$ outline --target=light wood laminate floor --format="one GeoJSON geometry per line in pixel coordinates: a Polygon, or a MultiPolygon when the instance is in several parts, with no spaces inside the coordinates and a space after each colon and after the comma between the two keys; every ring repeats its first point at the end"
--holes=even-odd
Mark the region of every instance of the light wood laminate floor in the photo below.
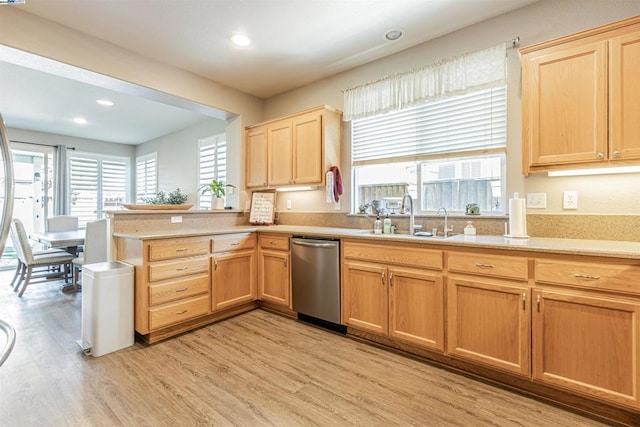
{"type": "Polygon", "coordinates": [[[1,273],[0,278],[0,317],[14,325],[17,331],[17,344],[9,359],[0,369],[0,426],[351,426],[598,426],[602,424],[552,406],[444,370],[419,361],[261,310],[257,310],[148,347],[139,345],[97,358],[83,355],[75,341],[80,338],[81,294],[62,294],[55,283],[32,285],[20,299],[9,288],[10,273],[1,273]]]}

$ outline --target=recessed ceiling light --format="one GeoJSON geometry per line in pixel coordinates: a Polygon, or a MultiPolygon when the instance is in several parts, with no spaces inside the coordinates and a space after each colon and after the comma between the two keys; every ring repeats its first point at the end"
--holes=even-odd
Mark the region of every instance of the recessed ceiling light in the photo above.
{"type": "Polygon", "coordinates": [[[401,30],[389,30],[385,35],[385,37],[387,40],[394,41],[402,37],[403,33],[401,30]]]}
{"type": "Polygon", "coordinates": [[[241,34],[236,34],[231,37],[232,44],[233,43],[237,46],[241,47],[245,47],[251,44],[251,40],[245,35],[241,34]]]}
{"type": "Polygon", "coordinates": [[[97,103],[104,106],[113,106],[114,104],[112,101],[104,99],[100,99],[96,100],[97,103]]]}
{"type": "Polygon", "coordinates": [[[74,123],[81,125],[83,125],[87,123],[87,120],[81,117],[77,117],[73,119],[74,123]]]}

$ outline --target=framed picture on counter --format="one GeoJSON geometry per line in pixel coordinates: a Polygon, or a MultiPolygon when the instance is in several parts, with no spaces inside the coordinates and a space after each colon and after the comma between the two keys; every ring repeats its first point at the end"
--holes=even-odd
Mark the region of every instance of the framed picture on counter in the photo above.
{"type": "Polygon", "coordinates": [[[276,202],[276,190],[264,190],[262,191],[257,191],[252,193],[251,208],[249,222],[253,225],[271,225],[274,223],[274,219],[276,202]]]}

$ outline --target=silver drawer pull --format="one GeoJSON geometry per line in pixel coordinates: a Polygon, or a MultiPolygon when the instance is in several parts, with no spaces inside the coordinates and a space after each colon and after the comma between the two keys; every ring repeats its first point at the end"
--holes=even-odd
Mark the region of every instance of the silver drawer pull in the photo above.
{"type": "Polygon", "coordinates": [[[574,273],[573,275],[575,278],[591,280],[596,280],[600,279],[600,276],[592,275],[587,275],[578,273],[574,273]]]}
{"type": "Polygon", "coordinates": [[[184,271],[188,269],[188,267],[186,266],[178,268],[177,267],[176,271],[184,271]]]}
{"type": "Polygon", "coordinates": [[[179,315],[186,313],[189,310],[185,309],[183,310],[177,311],[176,314],[179,315]]]}
{"type": "Polygon", "coordinates": [[[177,247],[176,252],[183,252],[188,251],[188,248],[178,248],[177,247]]]}
{"type": "Polygon", "coordinates": [[[240,244],[239,242],[231,242],[230,245],[232,246],[236,246],[240,244]]]}
{"type": "Polygon", "coordinates": [[[276,241],[271,241],[270,244],[273,245],[277,245],[278,242],[276,241]]]}
{"type": "Polygon", "coordinates": [[[486,264],[476,263],[476,267],[480,268],[491,269],[489,268],[494,268],[494,266],[490,264],[486,264]]]}
{"type": "Polygon", "coordinates": [[[180,288],[176,289],[176,292],[183,292],[189,289],[187,288],[189,287],[182,287],[184,288],[180,288]]]}

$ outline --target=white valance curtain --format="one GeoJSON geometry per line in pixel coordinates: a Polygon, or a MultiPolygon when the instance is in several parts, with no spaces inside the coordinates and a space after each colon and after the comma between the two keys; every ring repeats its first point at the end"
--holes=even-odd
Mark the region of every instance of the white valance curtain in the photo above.
{"type": "Polygon", "coordinates": [[[403,109],[424,101],[505,84],[506,80],[506,45],[502,43],[497,46],[451,58],[445,59],[433,64],[410,72],[389,76],[374,82],[368,83],[344,91],[344,121],[360,119],[403,109]]]}

